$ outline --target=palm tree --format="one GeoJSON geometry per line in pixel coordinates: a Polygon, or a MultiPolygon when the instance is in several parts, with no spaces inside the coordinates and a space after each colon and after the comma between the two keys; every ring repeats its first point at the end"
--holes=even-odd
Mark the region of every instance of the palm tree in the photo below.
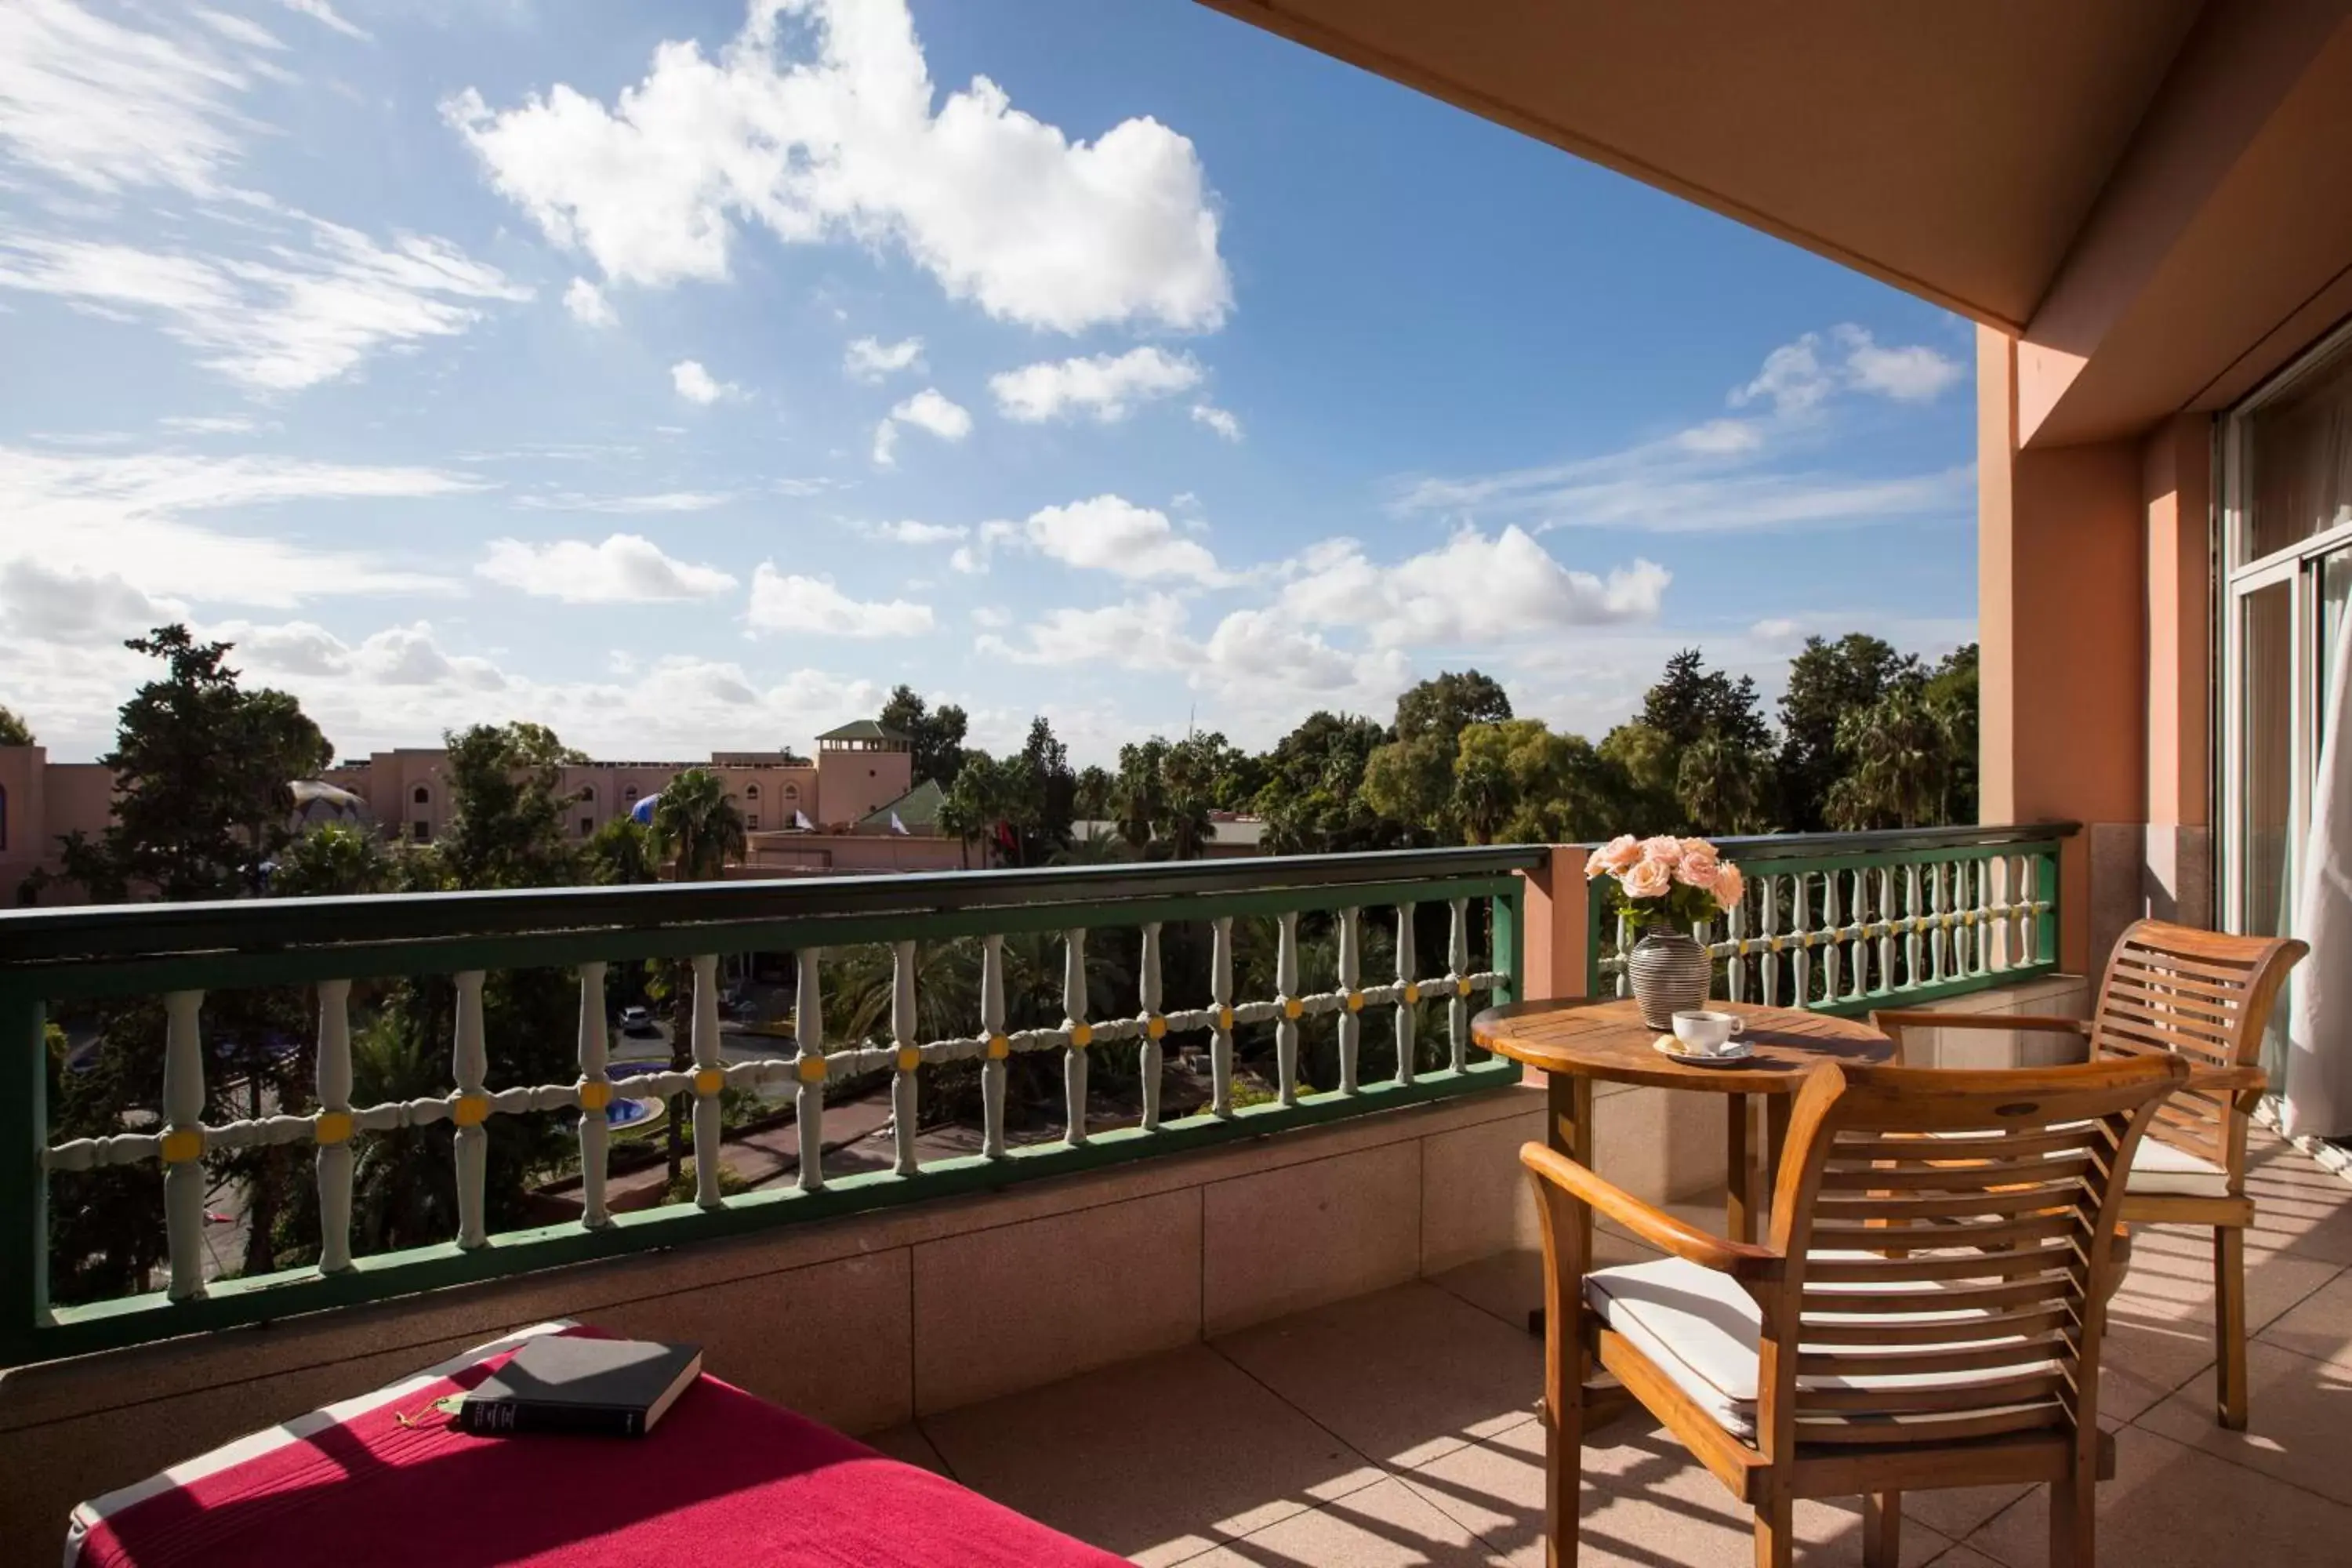
{"type": "Polygon", "coordinates": [[[1767,804],[1774,795],[1766,752],[1746,747],[1718,730],[1711,729],[1685,748],[1677,768],[1675,784],[1677,801],[1688,824],[1701,833],[1751,833],[1765,828],[1767,804]]]}
{"type": "MultiPolygon", "coordinates": [[[[673,859],[677,881],[715,879],[722,876],[727,860],[741,858],[747,849],[744,822],[718,775],[704,768],[689,768],[674,776],[658,795],[652,815],[652,840],[656,856],[673,859]]],[[[681,1072],[692,1069],[691,1039],[694,990],[684,961],[671,961],[656,977],[656,989],[666,992],[671,1005],[671,1069],[681,1072]]],[[[669,1105],[666,1140],[669,1183],[675,1186],[683,1167],[685,1098],[673,1095],[669,1105]]]]}
{"type": "Polygon", "coordinates": [[[1916,679],[1895,684],[1869,709],[1848,712],[1838,721],[1837,751],[1848,760],[1849,771],[1829,791],[1825,813],[1833,826],[1849,831],[1883,826],[1910,827],[1940,823],[1946,816],[1946,786],[1954,763],[1951,715],[1930,700],[1925,682],[1916,679]]]}

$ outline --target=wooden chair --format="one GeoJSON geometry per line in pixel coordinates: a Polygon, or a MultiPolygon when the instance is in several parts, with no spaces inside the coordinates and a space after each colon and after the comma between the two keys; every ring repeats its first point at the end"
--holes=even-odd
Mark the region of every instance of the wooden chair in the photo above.
{"type": "Polygon", "coordinates": [[[2167,1056],[2032,1070],[1982,1072],[1818,1065],[1796,1098],[1766,1245],[1733,1242],[1687,1226],[1538,1143],[1522,1148],[1539,1197],[1546,1259],[1549,1560],[1557,1568],[1577,1561],[1580,1452],[1591,1363],[1605,1370],[1755,1512],[1759,1568],[1790,1564],[1793,1505],[1800,1498],[1863,1495],[1864,1562],[1874,1568],[1897,1563],[1901,1492],[1910,1489],[2050,1481],[2052,1564],[2087,1568],[2094,1561],[2093,1485],[2106,1460],[2095,1408],[2104,1301],[2112,1281],[2122,1171],[2165,1097],[2186,1082],[2187,1066],[2167,1056]],[[1656,1261],[1589,1271],[1595,1212],[1668,1255],[1656,1261]]]}
{"type": "Polygon", "coordinates": [[[2244,1189],[2248,1118],[2268,1084],[2257,1058],[2278,990],[2308,947],[2296,939],[2231,936],[2145,919],[2126,929],[2109,962],[2090,1021],[2035,1016],[1886,1011],[1873,1014],[1873,1023],[1902,1047],[1905,1028],[2055,1031],[2082,1036],[2093,1061],[2177,1052],[2192,1068],[2187,1089],[2161,1109],[2130,1170],[2123,1216],[2126,1223],[2177,1223],[2213,1226],[2216,1310],[2217,1417],[2221,1426],[2242,1431],[2248,1421],[2243,1241],[2255,1210],[2244,1189]]]}

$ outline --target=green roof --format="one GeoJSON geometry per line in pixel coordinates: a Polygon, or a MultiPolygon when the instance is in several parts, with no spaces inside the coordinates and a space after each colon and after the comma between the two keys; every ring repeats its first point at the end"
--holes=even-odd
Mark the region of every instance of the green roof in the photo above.
{"type": "Polygon", "coordinates": [[[885,726],[874,720],[858,720],[815,737],[819,742],[838,741],[887,741],[911,744],[911,737],[885,726]]]}
{"type": "Polygon", "coordinates": [[[876,809],[856,825],[859,829],[879,828],[887,832],[891,816],[895,813],[910,833],[928,834],[935,831],[945,795],[937,782],[926,779],[902,796],[876,809]]]}

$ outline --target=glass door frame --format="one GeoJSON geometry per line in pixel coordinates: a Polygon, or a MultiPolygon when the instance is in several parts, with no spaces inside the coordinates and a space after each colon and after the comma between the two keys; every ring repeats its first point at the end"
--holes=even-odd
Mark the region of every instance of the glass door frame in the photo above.
{"type": "Polygon", "coordinates": [[[2215,696],[2218,826],[2215,869],[2221,927],[2232,932],[2245,930],[2244,878],[2246,857],[2244,722],[2245,611],[2248,596],[2284,582],[2290,584],[2292,659],[2290,800],[2284,875],[2289,890],[2296,887],[2318,759],[2319,583],[2323,558],[2352,547],[2352,521],[2330,527],[2242,565],[2236,564],[2249,536],[2248,416],[2352,351],[2352,321],[2330,332],[2224,416],[2217,424],[2216,642],[2221,656],[2215,696]]]}

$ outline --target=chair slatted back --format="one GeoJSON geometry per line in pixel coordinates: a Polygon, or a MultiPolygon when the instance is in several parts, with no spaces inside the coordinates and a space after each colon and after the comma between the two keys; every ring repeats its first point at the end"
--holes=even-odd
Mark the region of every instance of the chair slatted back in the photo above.
{"type": "Polygon", "coordinates": [[[2099,1314],[2130,1148],[2188,1069],[2169,1056],[2010,1072],[1822,1067],[1799,1096],[1775,1207],[1774,1243],[1790,1259],[1786,1278],[1765,1292],[1759,1438],[1769,1459],[1818,1445],[1945,1443],[2091,1422],[2094,1391],[2079,1369],[2095,1363],[2099,1314]]]}
{"type": "MultiPolygon", "coordinates": [[[[2179,1053],[2194,1067],[2249,1066],[2256,1063],[2274,999],[2290,969],[2305,949],[2291,939],[2235,936],[2143,919],[2126,930],[2115,949],[2102,983],[2093,1022],[2091,1054],[2095,1058],[2179,1053]]],[[[2242,1169],[2244,1125],[2227,1093],[2186,1089],[2159,1110],[2153,1135],[2238,1174],[2242,1169]]]]}

